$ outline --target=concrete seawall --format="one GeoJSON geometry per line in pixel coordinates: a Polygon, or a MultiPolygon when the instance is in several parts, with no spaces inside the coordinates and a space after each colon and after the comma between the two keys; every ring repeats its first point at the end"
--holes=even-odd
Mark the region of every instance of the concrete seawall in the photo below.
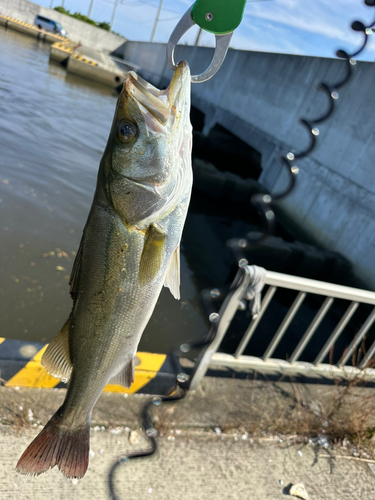
{"type": "MultiPolygon", "coordinates": [[[[375,75],[375,64],[366,62],[358,62],[354,69],[354,76],[350,83],[340,91],[336,112],[328,121],[320,126],[318,145],[310,157],[299,162],[300,173],[295,191],[281,203],[282,209],[307,233],[322,246],[343,253],[354,265],[358,278],[371,288],[375,288],[374,254],[375,240],[375,177],[374,173],[375,135],[374,123],[375,97],[373,86],[375,75]]],[[[261,153],[263,170],[259,181],[273,192],[278,192],[287,180],[277,159],[277,154],[304,149],[309,140],[306,130],[297,122],[300,117],[315,118],[327,109],[327,97],[315,89],[319,81],[334,82],[344,75],[345,62],[333,59],[231,50],[218,74],[208,82],[192,85],[192,103],[205,113],[205,131],[209,130],[217,122],[261,153]]],[[[128,41],[121,49],[124,58],[144,68],[143,74],[157,85],[172,74],[165,62],[165,45],[128,41]]],[[[177,48],[176,60],[185,59],[190,63],[193,73],[199,73],[207,68],[214,52],[208,48],[181,46],[177,48]]]]}
{"type": "Polygon", "coordinates": [[[76,42],[80,43],[93,49],[108,52],[113,52],[127,40],[122,37],[93,26],[87,23],[75,19],[55,11],[25,0],[0,0],[0,14],[7,15],[28,23],[33,24],[36,15],[40,14],[61,23],[70,35],[70,38],[76,42]]]}

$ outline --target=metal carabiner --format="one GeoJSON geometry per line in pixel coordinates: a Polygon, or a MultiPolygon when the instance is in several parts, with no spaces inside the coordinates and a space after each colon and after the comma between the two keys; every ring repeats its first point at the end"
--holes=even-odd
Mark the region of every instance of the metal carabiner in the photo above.
{"type": "MultiPolygon", "coordinates": [[[[200,83],[209,80],[220,68],[224,60],[228,50],[230,41],[233,34],[233,31],[225,34],[215,34],[215,49],[214,56],[207,70],[198,75],[192,75],[191,78],[192,83],[200,83]]],[[[192,16],[192,10],[195,4],[190,7],[177,24],[170,37],[167,46],[167,60],[169,65],[172,70],[176,70],[176,66],[174,58],[174,51],[177,44],[184,34],[192,27],[196,24],[192,16]]]]}

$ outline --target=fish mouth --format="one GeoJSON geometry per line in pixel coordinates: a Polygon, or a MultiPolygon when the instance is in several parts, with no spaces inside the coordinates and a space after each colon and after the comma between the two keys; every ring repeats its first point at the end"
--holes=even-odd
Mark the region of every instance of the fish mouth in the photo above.
{"type": "Polygon", "coordinates": [[[149,131],[153,131],[160,132],[167,127],[168,123],[179,117],[184,111],[184,105],[186,101],[186,96],[190,96],[190,70],[187,61],[181,61],[177,66],[168,88],[164,90],[160,90],[155,87],[133,72],[129,72],[125,84],[126,93],[136,101],[145,121],[147,127],[149,131]]]}

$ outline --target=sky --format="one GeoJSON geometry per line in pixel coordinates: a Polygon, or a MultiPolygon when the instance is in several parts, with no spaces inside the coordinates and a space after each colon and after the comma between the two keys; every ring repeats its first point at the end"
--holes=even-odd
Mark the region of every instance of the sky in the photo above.
{"type": "MultiPolygon", "coordinates": [[[[353,32],[350,27],[353,20],[360,20],[367,26],[375,20],[375,8],[367,7],[362,0],[248,0],[242,24],[235,30],[230,46],[237,49],[318,56],[333,57],[339,47],[351,53],[362,43],[363,34],[353,32]]],[[[160,0],[119,0],[114,23],[113,30],[132,40],[149,41],[160,0]]],[[[163,6],[154,39],[155,42],[166,42],[178,21],[194,0],[164,0],[163,6]]],[[[92,0],[34,0],[34,2],[47,7],[62,5],[67,9],[87,15],[92,0]]],[[[94,0],[91,16],[95,21],[110,21],[116,0],[94,0]]],[[[369,38],[369,45],[359,59],[375,61],[375,32],[369,38]]],[[[182,38],[182,43],[194,44],[198,29],[194,27],[182,38]]],[[[200,45],[214,46],[214,35],[204,32],[200,40],[200,45]]]]}

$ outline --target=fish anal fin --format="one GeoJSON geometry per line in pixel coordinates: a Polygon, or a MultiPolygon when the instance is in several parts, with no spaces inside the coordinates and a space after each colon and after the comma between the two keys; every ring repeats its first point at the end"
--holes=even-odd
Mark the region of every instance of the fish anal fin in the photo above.
{"type": "Polygon", "coordinates": [[[49,344],[41,359],[41,363],[52,376],[59,378],[65,381],[69,380],[71,373],[72,365],[70,356],[69,343],[70,319],[68,319],[56,336],[49,344]]]}
{"type": "Polygon", "coordinates": [[[140,262],[138,278],[138,282],[141,287],[152,282],[157,275],[162,265],[165,251],[166,234],[159,230],[155,226],[151,225],[146,235],[146,239],[140,262]]]}
{"type": "Polygon", "coordinates": [[[170,261],[165,280],[164,286],[169,288],[173,296],[178,300],[180,299],[180,246],[178,246],[174,252],[170,261]]]}
{"type": "Polygon", "coordinates": [[[133,357],[131,361],[127,363],[123,369],[121,369],[119,373],[110,379],[109,384],[116,384],[121,385],[129,389],[134,381],[135,367],[135,357],[133,357]]]}

